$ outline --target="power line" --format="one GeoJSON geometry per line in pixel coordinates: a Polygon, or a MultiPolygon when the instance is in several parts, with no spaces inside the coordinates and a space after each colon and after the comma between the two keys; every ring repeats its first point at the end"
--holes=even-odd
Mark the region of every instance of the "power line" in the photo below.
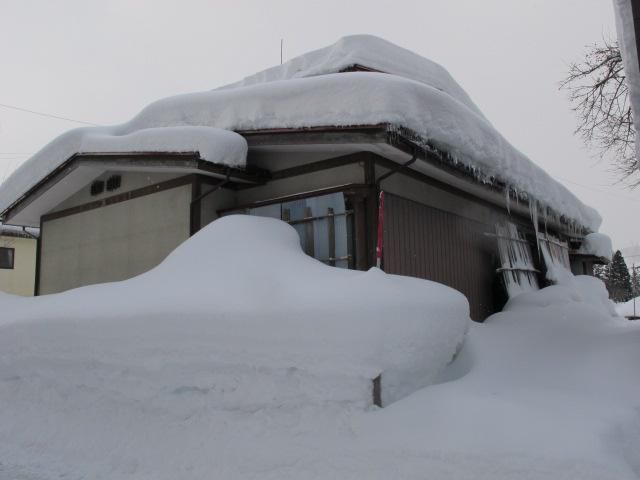
{"type": "Polygon", "coordinates": [[[33,114],[49,118],[77,123],[82,124],[93,126],[98,126],[98,124],[93,123],[74,119],[57,115],[36,111],[24,108],[11,105],[5,104],[0,103],[0,107],[2,107],[19,111],[33,114]]]}

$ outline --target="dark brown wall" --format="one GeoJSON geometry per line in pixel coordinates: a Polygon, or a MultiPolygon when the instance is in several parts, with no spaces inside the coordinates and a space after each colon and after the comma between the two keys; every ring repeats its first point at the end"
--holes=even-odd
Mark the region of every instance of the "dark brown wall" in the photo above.
{"type": "Polygon", "coordinates": [[[432,280],[452,287],[464,293],[470,302],[471,316],[474,320],[481,321],[495,311],[493,286],[496,279],[495,269],[497,265],[495,240],[484,233],[493,231],[491,226],[390,194],[385,193],[383,268],[388,273],[407,275],[432,280]]]}

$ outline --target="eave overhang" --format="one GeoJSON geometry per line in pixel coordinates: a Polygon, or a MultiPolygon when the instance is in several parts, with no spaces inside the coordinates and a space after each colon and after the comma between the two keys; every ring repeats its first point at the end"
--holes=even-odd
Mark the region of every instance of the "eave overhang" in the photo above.
{"type": "Polygon", "coordinates": [[[264,180],[263,172],[251,172],[247,170],[216,164],[202,160],[198,152],[143,152],[119,153],[80,153],[72,156],[9,206],[0,215],[4,222],[16,225],[36,227],[40,225],[40,217],[54,208],[67,198],[107,171],[132,172],[165,172],[180,175],[197,174],[220,179],[228,179],[238,183],[258,183],[264,180]]]}
{"type": "MultiPolygon", "coordinates": [[[[451,157],[428,142],[422,141],[417,134],[405,128],[390,124],[358,125],[346,127],[317,127],[238,131],[248,142],[250,151],[291,149],[301,151],[313,149],[323,145],[334,145],[334,153],[344,154],[359,151],[371,151],[399,164],[404,164],[415,155],[418,160],[406,168],[422,174],[497,206],[511,214],[519,215],[526,218],[530,218],[529,199],[536,200],[523,191],[515,192],[498,179],[485,175],[477,169],[473,169],[451,157]],[[508,209],[505,201],[508,195],[510,200],[508,209]]],[[[585,226],[572,224],[571,220],[562,214],[549,208],[548,213],[547,227],[569,236],[584,235],[591,231],[585,226]]]]}

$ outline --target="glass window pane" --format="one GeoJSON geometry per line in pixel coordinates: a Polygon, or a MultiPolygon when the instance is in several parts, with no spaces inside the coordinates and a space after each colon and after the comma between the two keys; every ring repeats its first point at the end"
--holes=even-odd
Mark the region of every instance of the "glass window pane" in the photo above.
{"type": "Polygon", "coordinates": [[[0,247],[0,268],[5,269],[14,269],[14,248],[0,247]]]}
{"type": "Polygon", "coordinates": [[[325,195],[258,207],[234,212],[266,217],[277,218],[290,223],[299,235],[302,249],[308,254],[329,265],[334,265],[341,268],[349,268],[350,263],[349,250],[349,242],[352,237],[350,231],[352,223],[348,217],[351,213],[346,210],[345,198],[343,193],[339,192],[333,194],[325,195]]]}

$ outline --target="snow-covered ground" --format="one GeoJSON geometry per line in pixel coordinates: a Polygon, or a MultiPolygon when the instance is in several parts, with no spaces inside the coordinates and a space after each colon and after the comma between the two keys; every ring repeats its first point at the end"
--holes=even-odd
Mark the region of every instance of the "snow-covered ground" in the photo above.
{"type": "Polygon", "coordinates": [[[86,287],[67,293],[31,299],[0,296],[0,478],[177,479],[223,478],[228,479],[390,479],[632,479],[640,477],[640,326],[613,316],[603,285],[593,278],[577,277],[567,284],[520,295],[484,324],[468,324],[468,304],[458,292],[431,282],[387,275],[377,270],[354,272],[327,267],[302,254],[295,231],[277,220],[237,216],[216,221],[177,249],[163,264],[146,274],[125,282],[86,287]],[[371,407],[371,378],[381,373],[387,408],[371,407]],[[465,345],[449,365],[467,329],[465,345]]]}
{"type": "MultiPolygon", "coordinates": [[[[627,302],[616,304],[616,310],[619,315],[625,317],[634,315],[634,300],[632,299],[627,302]]],[[[640,297],[636,297],[635,302],[635,315],[640,316],[640,297]]]]}

